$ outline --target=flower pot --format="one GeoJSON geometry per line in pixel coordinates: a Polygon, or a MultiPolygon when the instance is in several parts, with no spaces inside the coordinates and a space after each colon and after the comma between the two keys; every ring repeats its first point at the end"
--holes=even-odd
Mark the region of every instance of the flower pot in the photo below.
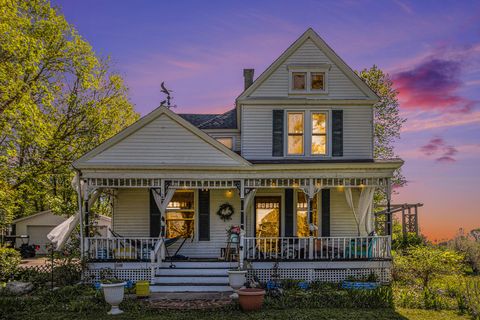
{"type": "Polygon", "coordinates": [[[123,301],[124,297],[124,287],[126,283],[122,282],[123,283],[103,284],[101,286],[103,289],[105,300],[107,303],[111,305],[111,310],[107,313],[110,315],[115,315],[123,313],[123,311],[119,309],[119,304],[123,301]]]}
{"type": "Polygon", "coordinates": [[[256,311],[261,309],[264,301],[265,290],[257,288],[244,288],[237,291],[239,298],[239,303],[242,310],[246,312],[252,311],[256,311]]]}
{"type": "Polygon", "coordinates": [[[237,290],[243,287],[246,281],[246,277],[247,271],[245,270],[228,270],[229,280],[229,284],[232,289],[237,290]]]}

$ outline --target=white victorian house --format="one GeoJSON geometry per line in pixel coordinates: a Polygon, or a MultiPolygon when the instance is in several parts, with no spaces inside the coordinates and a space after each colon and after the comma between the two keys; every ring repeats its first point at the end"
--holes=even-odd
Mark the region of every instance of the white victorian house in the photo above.
{"type": "Polygon", "coordinates": [[[349,276],[365,276],[375,272],[380,281],[389,282],[391,261],[390,248],[390,219],[383,235],[374,234],[373,195],[375,191],[385,192],[390,200],[390,179],[403,162],[398,159],[376,161],[373,157],[373,105],[380,99],[313,30],[309,29],[284,52],[254,81],[252,69],[244,69],[245,88],[236,100],[235,108],[222,114],[178,114],[161,106],[73,163],[84,186],[81,196],[81,222],[84,230],[82,251],[89,262],[89,274],[98,277],[102,268],[110,268],[120,277],[133,280],[150,280],[155,291],[204,291],[227,290],[227,268],[239,266],[249,269],[249,275],[266,282],[274,271],[279,277],[305,280],[340,281],[349,276]],[[89,201],[106,188],[114,193],[112,226],[114,238],[89,238],[89,201]],[[241,230],[238,242],[225,231],[236,224],[241,230]]]}

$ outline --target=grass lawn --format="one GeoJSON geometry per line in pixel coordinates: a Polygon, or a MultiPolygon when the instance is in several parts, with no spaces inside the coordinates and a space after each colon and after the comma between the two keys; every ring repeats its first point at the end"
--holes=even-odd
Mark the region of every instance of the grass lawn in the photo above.
{"type": "Polygon", "coordinates": [[[353,319],[357,320],[378,319],[446,320],[448,319],[457,320],[466,320],[471,318],[465,316],[461,316],[452,311],[436,311],[405,309],[400,309],[395,311],[390,309],[376,309],[372,310],[360,309],[299,309],[277,310],[267,310],[255,313],[251,313],[247,314],[237,310],[225,311],[153,311],[142,309],[137,309],[133,308],[122,315],[113,317],[106,315],[106,312],[84,312],[80,313],[66,312],[53,312],[44,313],[40,312],[32,313],[27,311],[18,313],[9,316],[4,314],[0,316],[6,316],[6,319],[46,319],[50,320],[59,319],[138,319],[142,320],[153,319],[177,320],[184,319],[206,320],[219,319],[240,319],[257,320],[276,319],[280,320],[327,319],[331,320],[340,319],[353,319]]]}

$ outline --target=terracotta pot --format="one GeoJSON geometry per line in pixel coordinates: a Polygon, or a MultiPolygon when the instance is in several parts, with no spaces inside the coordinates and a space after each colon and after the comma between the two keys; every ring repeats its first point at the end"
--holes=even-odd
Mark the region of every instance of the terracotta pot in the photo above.
{"type": "Polygon", "coordinates": [[[250,311],[256,311],[261,309],[264,301],[265,290],[257,288],[244,288],[237,291],[239,298],[239,303],[242,310],[247,312],[250,311]]]}

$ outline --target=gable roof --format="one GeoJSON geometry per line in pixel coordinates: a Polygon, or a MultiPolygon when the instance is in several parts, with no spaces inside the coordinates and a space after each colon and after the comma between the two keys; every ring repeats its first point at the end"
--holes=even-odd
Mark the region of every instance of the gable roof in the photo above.
{"type": "Polygon", "coordinates": [[[378,95],[353,71],[333,50],[312,28],[310,28],[305,32],[285,51],[253,82],[253,84],[237,97],[237,101],[244,99],[246,99],[286,61],[297,49],[309,39],[348,77],[369,99],[375,100],[379,100],[378,95]]]}
{"type": "MultiPolygon", "coordinates": [[[[46,214],[50,214],[53,215],[53,212],[50,210],[44,210],[46,211],[41,211],[31,215],[26,216],[16,219],[12,221],[12,224],[15,224],[19,222],[29,220],[46,214]]],[[[63,219],[67,219],[63,216],[55,215],[63,219]]]]}
{"type": "MultiPolygon", "coordinates": [[[[114,147],[141,130],[143,128],[164,116],[174,122],[177,126],[182,128],[187,131],[192,135],[198,138],[210,148],[210,150],[218,150],[218,155],[223,154],[225,159],[230,159],[230,162],[242,166],[247,166],[251,164],[248,161],[199,129],[186,120],[169,109],[165,107],[159,107],[136,122],[101,144],[75,161],[72,165],[76,168],[89,168],[97,166],[103,166],[105,163],[89,161],[98,155],[114,147]]],[[[120,163],[112,161],[112,165],[122,166],[120,163]]]]}

